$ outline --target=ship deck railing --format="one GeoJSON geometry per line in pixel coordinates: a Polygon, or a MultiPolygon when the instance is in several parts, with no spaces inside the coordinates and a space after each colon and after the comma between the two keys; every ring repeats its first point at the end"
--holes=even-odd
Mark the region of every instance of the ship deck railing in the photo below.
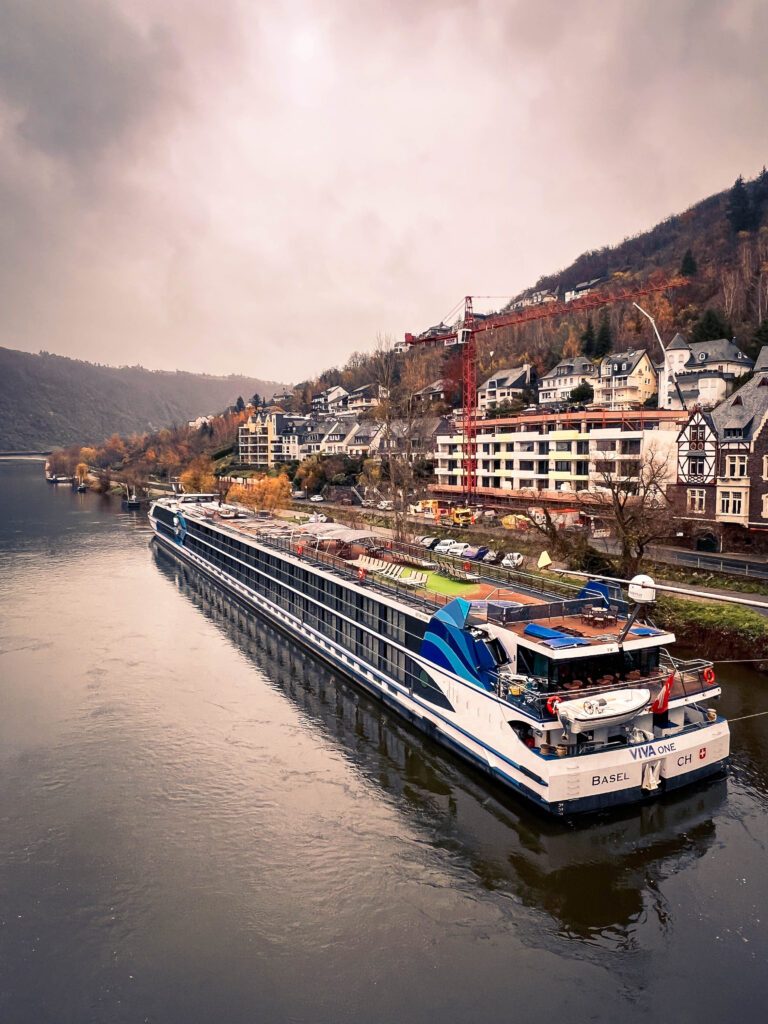
{"type": "Polygon", "coordinates": [[[506,677],[501,673],[497,678],[496,693],[511,705],[519,707],[543,721],[556,719],[556,713],[550,709],[555,701],[562,702],[599,696],[606,693],[630,689],[649,689],[651,703],[657,699],[672,670],[675,674],[669,696],[670,700],[702,695],[716,686],[715,682],[706,680],[705,671],[712,668],[712,663],[702,660],[675,663],[670,657],[670,663],[661,665],[659,672],[651,676],[643,676],[630,673],[627,677],[606,679],[593,684],[567,688],[555,688],[547,679],[538,677],[506,677]]]}
{"type": "Polygon", "coordinates": [[[253,535],[259,542],[276,550],[299,557],[304,561],[340,575],[344,579],[357,583],[366,589],[390,598],[394,596],[404,604],[431,615],[438,608],[453,600],[452,596],[425,591],[417,594],[408,583],[390,577],[385,579],[373,573],[367,573],[361,578],[357,567],[344,559],[296,537],[274,535],[265,532],[253,535]]]}

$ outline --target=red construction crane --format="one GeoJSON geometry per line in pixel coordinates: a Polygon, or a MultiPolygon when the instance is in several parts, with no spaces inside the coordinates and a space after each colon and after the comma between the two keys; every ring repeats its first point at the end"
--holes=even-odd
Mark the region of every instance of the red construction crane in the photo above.
{"type": "Polygon", "coordinates": [[[463,438],[463,484],[467,503],[474,501],[477,484],[476,438],[478,429],[477,408],[477,360],[476,337],[483,332],[539,320],[591,311],[614,303],[633,302],[642,297],[687,284],[686,278],[676,277],[650,279],[642,288],[594,291],[566,302],[556,300],[478,319],[475,315],[472,296],[466,296],[461,325],[443,332],[429,333],[418,336],[406,333],[405,342],[408,347],[420,345],[457,344],[462,347],[463,410],[462,430],[463,438]]]}

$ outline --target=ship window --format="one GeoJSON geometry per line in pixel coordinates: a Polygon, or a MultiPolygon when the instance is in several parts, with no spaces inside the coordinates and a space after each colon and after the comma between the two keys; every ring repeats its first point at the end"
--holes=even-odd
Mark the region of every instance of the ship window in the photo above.
{"type": "Polygon", "coordinates": [[[495,665],[501,665],[509,662],[509,657],[505,649],[497,637],[492,637],[484,641],[485,645],[492,657],[495,665]]]}

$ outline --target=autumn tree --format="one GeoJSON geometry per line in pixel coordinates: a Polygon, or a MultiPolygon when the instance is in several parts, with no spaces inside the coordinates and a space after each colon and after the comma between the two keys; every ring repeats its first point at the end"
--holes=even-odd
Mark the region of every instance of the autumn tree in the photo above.
{"type": "Polygon", "coordinates": [[[272,511],[288,507],[291,499],[291,486],[288,477],[283,474],[271,477],[266,475],[251,479],[247,487],[237,484],[230,487],[227,493],[227,501],[243,505],[253,509],[272,511]]]}
{"type": "Polygon", "coordinates": [[[598,474],[598,485],[588,492],[580,492],[579,498],[584,510],[612,526],[619,548],[616,558],[616,572],[624,578],[630,578],[638,573],[649,546],[670,536],[672,518],[665,488],[670,481],[669,460],[650,448],[645,456],[636,460],[616,461],[608,459],[596,463],[595,468],[598,474]]]}
{"type": "Polygon", "coordinates": [[[188,467],[180,476],[180,483],[185,493],[215,493],[218,488],[218,482],[213,470],[213,464],[208,456],[199,456],[192,461],[188,467]]]}

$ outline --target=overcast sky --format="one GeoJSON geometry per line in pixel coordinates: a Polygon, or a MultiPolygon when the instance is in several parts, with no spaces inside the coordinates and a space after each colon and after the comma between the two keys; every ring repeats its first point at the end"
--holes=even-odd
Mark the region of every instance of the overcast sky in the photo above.
{"type": "Polygon", "coordinates": [[[764,0],[615,0],[611,2],[522,0],[0,0],[0,346],[53,352],[108,363],[251,374],[292,383],[374,345],[378,332],[398,337],[438,321],[464,294],[511,295],[592,247],[620,241],[768,163],[768,2],[764,0]]]}

